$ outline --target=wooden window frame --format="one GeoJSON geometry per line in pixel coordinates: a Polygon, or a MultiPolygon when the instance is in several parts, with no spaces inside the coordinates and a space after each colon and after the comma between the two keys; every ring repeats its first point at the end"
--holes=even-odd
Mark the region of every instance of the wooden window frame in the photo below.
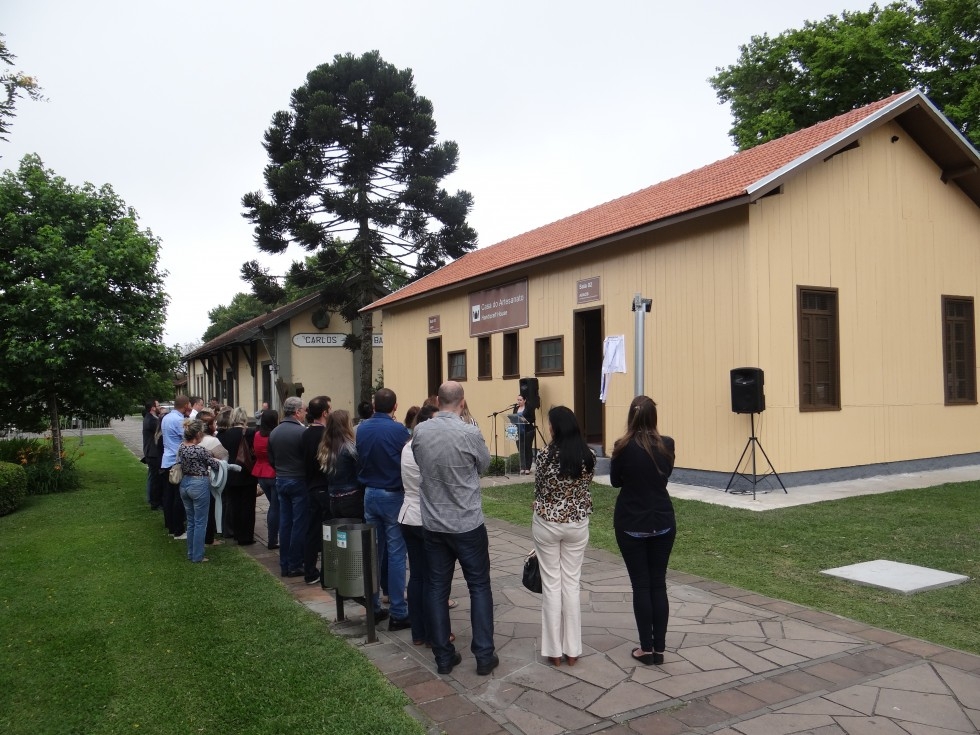
{"type": "Polygon", "coordinates": [[[564,375],[564,337],[560,335],[535,339],[535,375],[539,376],[564,375]],[[557,343],[559,347],[559,352],[560,366],[556,368],[542,368],[542,361],[541,348],[547,343],[557,343]]]}
{"type": "Polygon", "coordinates": [[[948,296],[943,294],[941,301],[943,348],[943,380],[945,405],[977,405],[975,316],[974,301],[973,297],[948,296]],[[950,315],[950,307],[957,306],[967,307],[962,315],[950,315]]]}
{"type": "Polygon", "coordinates": [[[799,402],[800,412],[839,411],[841,407],[840,333],[839,324],[840,316],[838,288],[797,286],[799,402]],[[805,334],[813,335],[812,326],[822,320],[829,326],[827,363],[827,383],[830,394],[824,401],[815,402],[812,397],[817,391],[817,382],[812,378],[813,374],[812,366],[805,358],[805,353],[813,355],[813,347],[816,337],[811,336],[807,345],[805,334]],[[806,296],[818,296],[831,297],[833,305],[831,309],[821,310],[803,307],[806,296]],[[805,402],[804,398],[809,393],[811,401],[805,402]],[[806,378],[808,375],[812,377],[808,386],[806,378]]]}
{"type": "Polygon", "coordinates": [[[447,371],[448,379],[464,383],[467,379],[467,363],[466,350],[460,350],[447,352],[447,371]],[[453,372],[453,358],[462,356],[462,371],[461,375],[453,372]]]}
{"type": "Polygon", "coordinates": [[[477,375],[479,380],[492,380],[492,351],[491,336],[482,336],[477,338],[478,371],[477,375]]]}
{"type": "Polygon", "coordinates": [[[503,333],[503,345],[502,349],[503,359],[503,366],[502,379],[518,379],[520,376],[519,332],[517,331],[503,333]],[[509,373],[508,368],[514,368],[509,373]]]}

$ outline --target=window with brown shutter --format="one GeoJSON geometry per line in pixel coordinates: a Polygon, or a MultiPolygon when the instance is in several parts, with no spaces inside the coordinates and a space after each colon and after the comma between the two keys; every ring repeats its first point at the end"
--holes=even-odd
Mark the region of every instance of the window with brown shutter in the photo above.
{"type": "Polygon", "coordinates": [[[488,380],[492,378],[492,367],[491,340],[490,336],[478,337],[478,380],[488,380]]]}
{"type": "Polygon", "coordinates": [[[976,404],[976,374],[974,306],[973,297],[962,297],[942,296],[943,327],[943,352],[945,405],[976,404]]]}
{"type": "Polygon", "coordinates": [[[838,314],[838,290],[800,286],[798,290],[800,411],[840,410],[840,376],[838,314]]]}
{"type": "Polygon", "coordinates": [[[519,344],[519,333],[516,331],[503,334],[503,369],[502,378],[516,378],[520,376],[519,344]]]}

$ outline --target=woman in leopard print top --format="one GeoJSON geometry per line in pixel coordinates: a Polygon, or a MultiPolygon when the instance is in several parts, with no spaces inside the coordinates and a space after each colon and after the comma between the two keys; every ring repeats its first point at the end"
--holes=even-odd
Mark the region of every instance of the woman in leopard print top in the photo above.
{"type": "Polygon", "coordinates": [[[190,561],[196,563],[209,561],[204,555],[205,538],[211,494],[209,472],[212,467],[217,468],[219,463],[201,443],[204,433],[204,427],[201,420],[188,420],[183,421],[183,431],[184,441],[180,446],[177,453],[177,459],[181,464],[183,475],[179,488],[187,519],[187,554],[190,561]]]}
{"type": "Polygon", "coordinates": [[[539,564],[542,587],[542,653],[554,666],[559,666],[564,653],[570,666],[575,664],[582,652],[581,630],[580,583],[581,568],[589,537],[589,515],[593,511],[590,489],[596,458],[583,437],[573,412],[564,405],[550,409],[548,416],[552,441],[538,456],[535,466],[535,493],[532,535],[539,564]]]}

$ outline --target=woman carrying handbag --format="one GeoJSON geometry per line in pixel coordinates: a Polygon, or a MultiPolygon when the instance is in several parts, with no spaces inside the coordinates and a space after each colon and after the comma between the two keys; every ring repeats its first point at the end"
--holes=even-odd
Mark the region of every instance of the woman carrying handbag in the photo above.
{"type": "Polygon", "coordinates": [[[581,569],[589,537],[589,516],[593,510],[590,489],[596,458],[583,437],[573,412],[565,406],[556,406],[549,411],[548,418],[552,440],[537,458],[535,469],[535,498],[533,507],[532,532],[538,564],[542,593],[542,637],[541,652],[554,666],[560,666],[564,654],[570,667],[574,665],[582,653],[580,583],[581,569]]]}

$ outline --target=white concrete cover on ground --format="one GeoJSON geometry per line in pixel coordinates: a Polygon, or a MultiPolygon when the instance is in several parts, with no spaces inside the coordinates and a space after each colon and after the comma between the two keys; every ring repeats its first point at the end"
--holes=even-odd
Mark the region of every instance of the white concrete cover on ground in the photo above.
{"type": "Polygon", "coordinates": [[[848,580],[860,584],[882,588],[906,594],[910,594],[959,584],[970,580],[966,576],[888,560],[876,560],[825,570],[823,574],[848,580]]]}

